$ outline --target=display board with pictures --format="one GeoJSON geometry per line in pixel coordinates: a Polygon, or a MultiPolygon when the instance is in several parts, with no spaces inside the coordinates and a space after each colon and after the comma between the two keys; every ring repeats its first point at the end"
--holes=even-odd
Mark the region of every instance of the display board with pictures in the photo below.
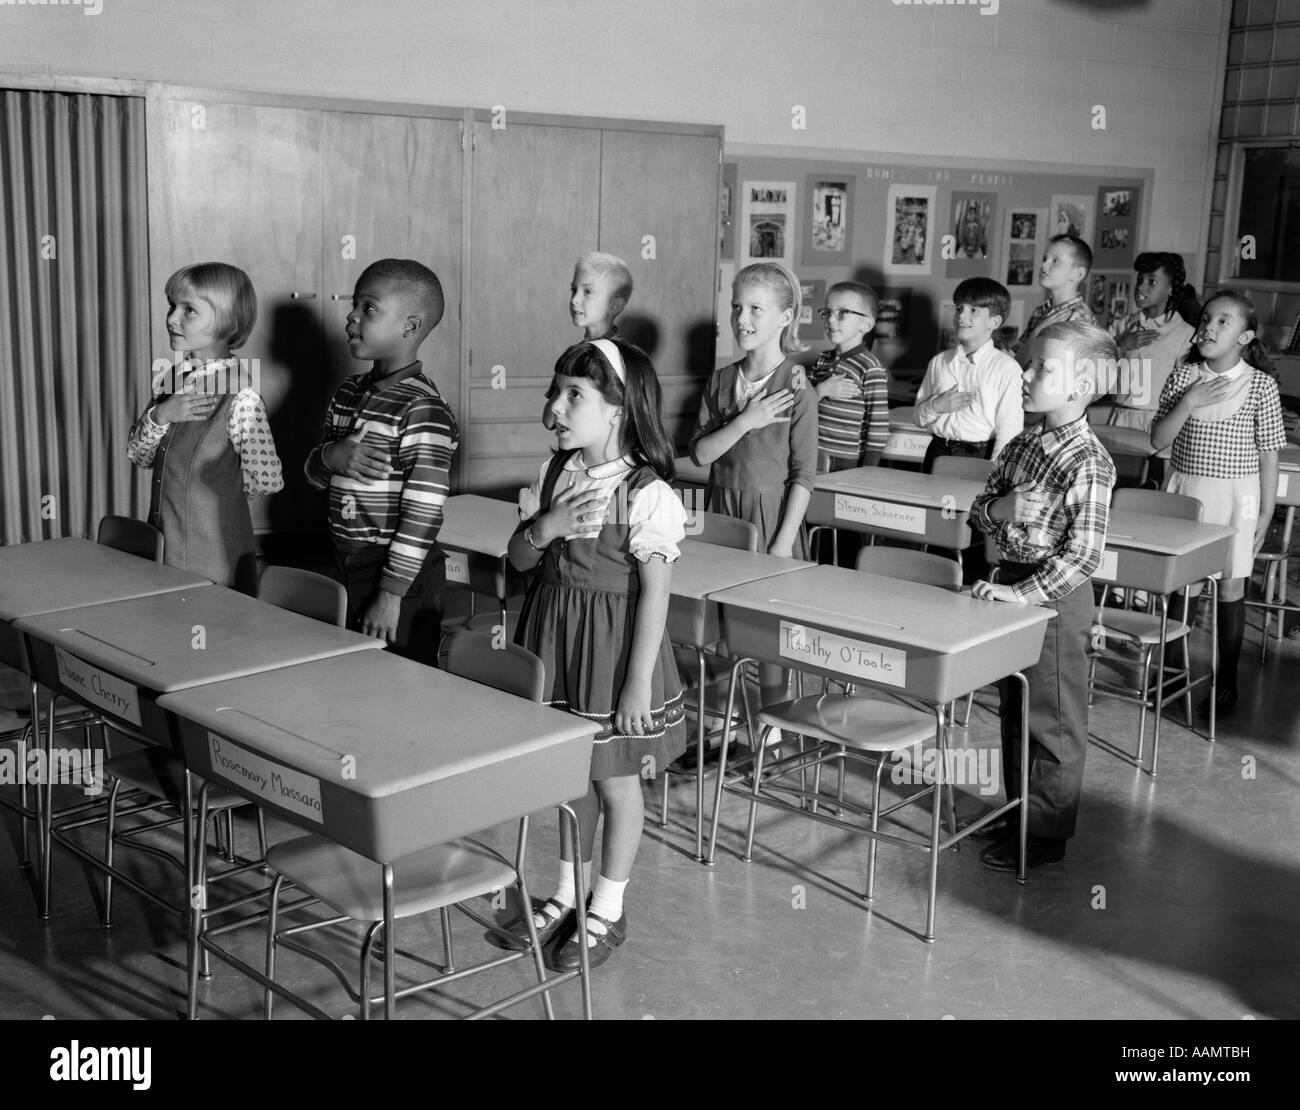
{"type": "Polygon", "coordinates": [[[1013,308],[1003,332],[1027,318],[1043,299],[1038,270],[1049,238],[1061,232],[1080,234],[1090,244],[1104,283],[1087,283],[1082,291],[1106,321],[1126,311],[1133,286],[1132,262],[1139,250],[1162,247],[1141,240],[1152,178],[1150,171],[1071,172],[1013,163],[965,167],[884,156],[851,160],[738,154],[725,160],[737,169],[731,200],[736,269],[752,261],[774,260],[791,267],[808,294],[799,329],[801,340],[820,348],[827,342],[816,311],[824,305],[824,290],[839,281],[856,280],[874,287],[881,301],[872,348],[886,365],[919,372],[939,348],[941,326],[951,329],[951,320],[941,320],[940,307],[964,278],[982,276],[998,279],[1010,292],[1013,308]]]}

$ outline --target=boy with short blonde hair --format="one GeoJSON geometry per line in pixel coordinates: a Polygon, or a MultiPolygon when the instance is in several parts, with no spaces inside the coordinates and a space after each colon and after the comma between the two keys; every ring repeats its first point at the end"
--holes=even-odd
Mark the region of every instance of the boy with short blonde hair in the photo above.
{"type": "Polygon", "coordinates": [[[1040,268],[1040,285],[1049,296],[1031,315],[1017,349],[1017,360],[1022,367],[1028,365],[1032,343],[1039,332],[1052,324],[1075,321],[1091,324],[1095,322],[1095,316],[1080,290],[1092,267],[1092,253],[1088,244],[1076,236],[1065,234],[1051,237],[1040,268]]]}

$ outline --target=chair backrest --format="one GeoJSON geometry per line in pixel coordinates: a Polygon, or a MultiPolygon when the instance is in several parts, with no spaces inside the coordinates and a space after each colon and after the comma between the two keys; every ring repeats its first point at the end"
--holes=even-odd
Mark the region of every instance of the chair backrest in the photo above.
{"type": "Polygon", "coordinates": [[[687,538],[726,547],[754,552],[758,551],[759,537],[757,527],[751,522],[727,515],[698,509],[688,520],[687,538]]]}
{"type": "Polygon", "coordinates": [[[939,456],[932,464],[932,474],[939,476],[947,476],[984,483],[987,479],[993,465],[992,461],[968,456],[939,456]]]}
{"type": "Polygon", "coordinates": [[[1155,490],[1131,488],[1115,489],[1112,496],[1112,506],[1114,510],[1138,512],[1153,515],[1200,522],[1203,518],[1204,504],[1197,498],[1187,495],[1155,490]]]}
{"type": "Polygon", "coordinates": [[[544,693],[545,669],[540,657],[520,646],[510,642],[497,647],[492,636],[461,630],[452,636],[447,650],[446,667],[448,672],[539,703],[544,693]]]}
{"type": "Polygon", "coordinates": [[[288,566],[266,566],[262,572],[258,588],[258,599],[299,614],[341,627],[346,623],[347,595],[345,588],[335,580],[314,572],[288,566]]]}
{"type": "Polygon", "coordinates": [[[961,569],[955,561],[935,554],[904,548],[877,546],[861,547],[856,560],[856,570],[957,591],[961,585],[961,569]]]}
{"type": "Polygon", "coordinates": [[[100,520],[97,532],[97,543],[158,563],[163,561],[164,539],[162,533],[146,522],[133,518],[115,515],[106,515],[100,520]]]}

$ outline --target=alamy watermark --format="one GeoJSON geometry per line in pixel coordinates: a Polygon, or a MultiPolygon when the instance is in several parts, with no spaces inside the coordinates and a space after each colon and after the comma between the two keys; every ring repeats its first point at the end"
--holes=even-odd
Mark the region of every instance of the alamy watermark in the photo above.
{"type": "Polygon", "coordinates": [[[957,6],[980,7],[980,15],[997,15],[999,8],[1000,0],[891,0],[895,6],[957,6]]]}
{"type": "Polygon", "coordinates": [[[68,7],[82,7],[84,15],[98,15],[102,13],[103,7],[103,0],[0,0],[0,6],[47,7],[63,6],[68,7]]]}
{"type": "Polygon", "coordinates": [[[178,355],[169,359],[162,358],[153,360],[151,386],[153,395],[202,394],[218,396],[235,395],[248,387],[261,395],[260,360],[236,358],[211,361],[196,369],[196,361],[183,359],[178,355]]]}
{"type": "Polygon", "coordinates": [[[891,782],[896,785],[927,785],[935,782],[938,772],[942,771],[941,781],[955,785],[976,787],[980,795],[989,796],[997,792],[1001,778],[1001,751],[995,748],[963,749],[948,749],[928,748],[918,762],[908,751],[893,752],[890,771],[891,782]]]}
{"type": "Polygon", "coordinates": [[[48,784],[80,786],[87,796],[96,797],[104,791],[104,753],[97,749],[61,748],[53,750],[48,757],[44,749],[39,747],[24,748],[21,744],[18,748],[0,748],[0,786],[26,785],[36,787],[48,784]]]}

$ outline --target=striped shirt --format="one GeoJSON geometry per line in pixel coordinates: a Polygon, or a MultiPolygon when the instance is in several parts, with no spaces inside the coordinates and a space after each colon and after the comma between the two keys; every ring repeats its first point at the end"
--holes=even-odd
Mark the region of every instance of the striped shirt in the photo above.
{"type": "Polygon", "coordinates": [[[863,342],[849,351],[842,354],[834,348],[821,354],[809,374],[808,383],[815,387],[837,373],[846,376],[856,388],[856,395],[843,399],[828,396],[818,401],[818,447],[832,458],[860,461],[865,452],[881,452],[885,448],[889,434],[888,373],[863,342]]]}
{"type": "Polygon", "coordinates": [[[432,381],[418,369],[416,373],[373,393],[370,374],[350,376],[337,390],[327,412],[321,444],[309,454],[304,468],[307,479],[317,488],[328,489],[330,529],[336,543],[388,545],[388,554],[377,588],[404,597],[435,546],[449,489],[449,469],[460,439],[456,419],[432,381]],[[368,484],[330,471],[322,460],[324,447],[359,430],[367,432],[366,443],[383,446],[388,455],[389,474],[368,484]]]}
{"type": "Polygon", "coordinates": [[[1089,579],[1099,565],[1104,550],[1111,492],[1117,475],[1111,458],[1089,427],[1086,414],[1056,429],[1047,429],[1040,424],[1017,435],[996,459],[984,492],[974,499],[970,513],[973,525],[995,538],[1002,560],[1039,566],[1035,573],[1010,588],[1019,600],[1030,603],[1043,603],[1064,597],[1089,579]],[[989,514],[991,503],[1022,483],[1031,483],[1044,497],[1045,505],[1038,519],[1028,523],[995,522],[989,514]]]}

